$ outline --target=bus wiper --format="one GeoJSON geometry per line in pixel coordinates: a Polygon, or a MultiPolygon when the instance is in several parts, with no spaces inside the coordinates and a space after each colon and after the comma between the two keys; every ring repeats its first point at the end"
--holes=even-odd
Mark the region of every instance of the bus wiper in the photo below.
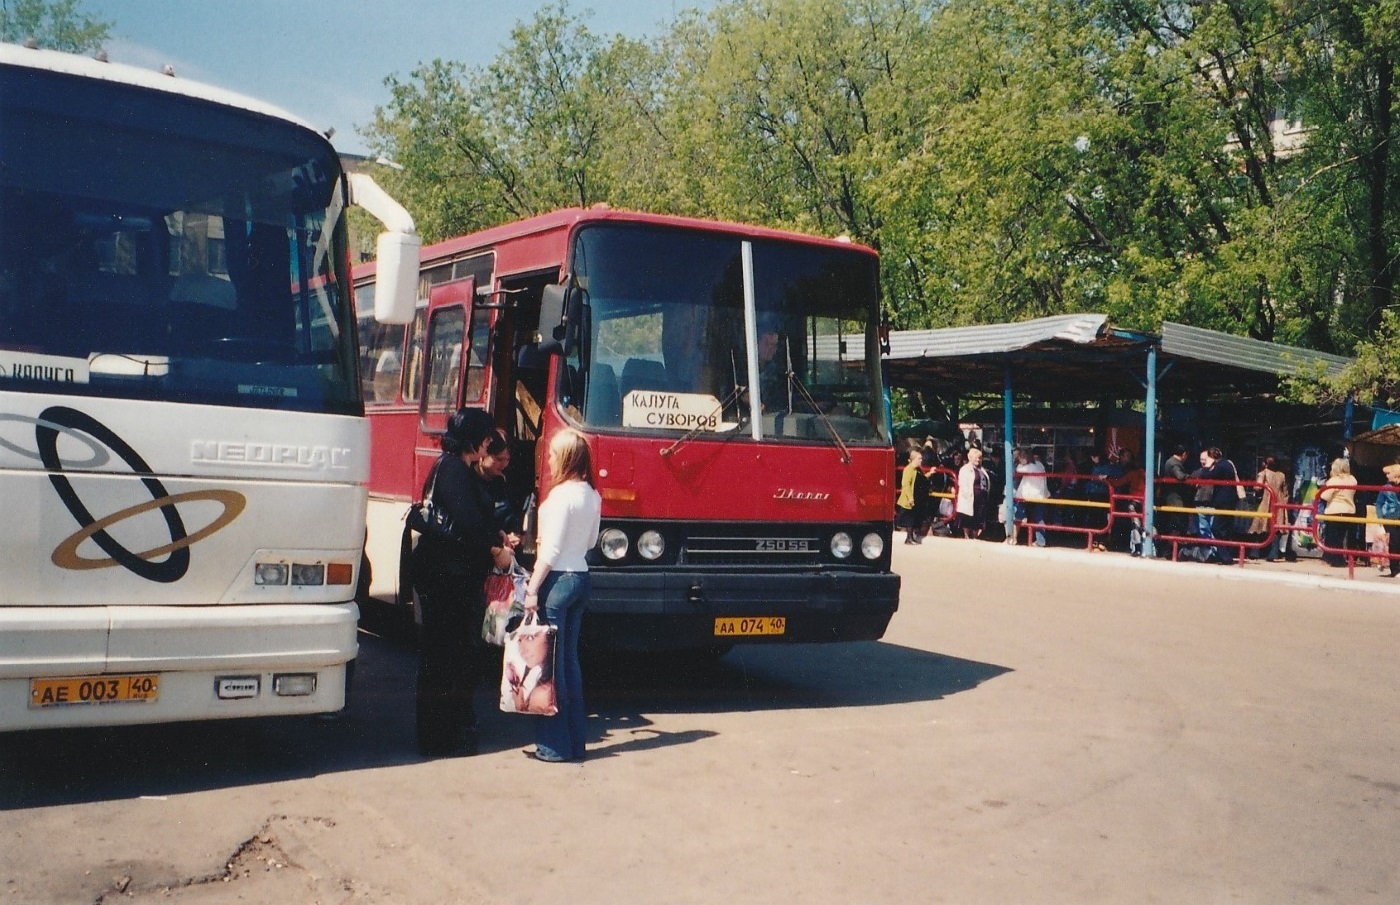
{"type": "Polygon", "coordinates": [[[843,464],[850,464],[851,458],[848,447],[840,436],[834,425],[820,408],[806,387],[789,366],[788,376],[789,388],[795,387],[810,409],[819,417],[840,450],[843,464]]]}
{"type": "MultiPolygon", "coordinates": [[[[668,447],[660,451],[662,458],[670,455],[680,447],[702,432],[703,421],[699,421],[696,426],[682,435],[668,447]]],[[[737,400],[746,389],[744,386],[736,385],[729,395],[719,402],[716,408],[710,415],[715,418],[722,419],[724,410],[733,402],[737,400]]]]}
{"type": "Polygon", "coordinates": [[[849,450],[832,423],[821,409],[805,386],[798,377],[794,369],[790,342],[784,337],[786,364],[786,371],[788,402],[788,411],[793,411],[792,389],[795,387],[809,408],[819,417],[841,452],[842,463],[848,465],[851,461],[849,450]]]}

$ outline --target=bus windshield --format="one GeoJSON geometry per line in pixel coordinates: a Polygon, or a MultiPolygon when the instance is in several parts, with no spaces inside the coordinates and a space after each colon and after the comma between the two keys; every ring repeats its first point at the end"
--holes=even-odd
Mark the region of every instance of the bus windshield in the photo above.
{"type": "Polygon", "coordinates": [[[260,114],[133,86],[128,88],[48,71],[0,67],[0,389],[344,413],[361,412],[346,258],[347,236],[340,164],[331,146],[310,130],[260,114]]]}
{"type": "Polygon", "coordinates": [[[752,239],[753,343],[751,348],[746,313],[743,237],[728,234],[635,224],[598,224],[579,229],[573,250],[572,271],[586,298],[585,336],[561,377],[565,407],[588,427],[642,433],[752,436],[755,420],[762,439],[881,444],[886,442],[875,330],[878,307],[877,259],[863,250],[767,239],[752,239]]]}

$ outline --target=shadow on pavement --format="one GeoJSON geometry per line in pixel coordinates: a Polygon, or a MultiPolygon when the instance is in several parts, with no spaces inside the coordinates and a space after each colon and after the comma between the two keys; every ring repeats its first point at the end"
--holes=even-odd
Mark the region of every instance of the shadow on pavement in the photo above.
{"type": "MultiPolygon", "coordinates": [[[[0,810],[189,793],[203,790],[289,780],[337,772],[423,763],[414,740],[414,690],[416,659],[409,628],[374,626],[376,633],[363,632],[351,699],[345,711],[333,720],[295,717],[111,728],[40,731],[0,735],[0,810]]],[[[628,739],[597,753],[607,757],[697,741],[717,734],[704,728],[670,733],[655,729],[647,714],[697,714],[786,709],[856,707],[938,699],[967,690],[1009,671],[1007,667],[969,661],[880,642],[848,644],[740,647],[719,661],[692,656],[632,655],[585,663],[591,745],[602,739],[628,739]]],[[[494,708],[494,693],[478,691],[482,755],[525,746],[531,743],[533,718],[504,715],[494,708]]]]}

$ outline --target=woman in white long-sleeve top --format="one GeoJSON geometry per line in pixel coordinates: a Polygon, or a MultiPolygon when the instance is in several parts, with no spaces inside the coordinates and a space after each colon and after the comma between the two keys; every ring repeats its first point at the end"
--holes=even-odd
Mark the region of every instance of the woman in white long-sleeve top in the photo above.
{"type": "Polygon", "coordinates": [[[590,455],[584,436],[568,428],[552,437],[548,456],[552,487],[538,509],[537,553],[535,565],[526,587],[525,610],[537,609],[543,603],[545,621],[557,627],[555,677],[558,712],[554,716],[537,718],[535,750],[526,753],[544,762],[582,761],[585,751],[585,712],[578,648],[582,619],[588,602],[590,583],[586,554],[598,541],[601,501],[592,483],[590,455]]]}

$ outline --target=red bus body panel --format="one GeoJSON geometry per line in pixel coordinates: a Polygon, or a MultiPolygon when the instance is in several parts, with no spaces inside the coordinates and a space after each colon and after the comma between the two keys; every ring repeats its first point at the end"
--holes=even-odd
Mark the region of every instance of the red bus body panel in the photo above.
{"type": "Polygon", "coordinates": [[[851,463],[842,465],[840,448],[834,446],[783,446],[692,440],[662,456],[676,441],[589,434],[605,516],[624,518],[789,522],[836,521],[872,522],[893,519],[894,496],[889,480],[893,456],[888,449],[851,449],[851,463]]]}

